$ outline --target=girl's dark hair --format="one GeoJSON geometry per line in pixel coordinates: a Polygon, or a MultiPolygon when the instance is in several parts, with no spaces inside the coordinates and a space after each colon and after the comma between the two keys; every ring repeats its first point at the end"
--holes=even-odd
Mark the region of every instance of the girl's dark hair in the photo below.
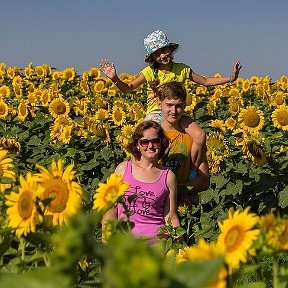
{"type": "Polygon", "coordinates": [[[153,88],[154,95],[161,101],[162,101],[166,98],[171,99],[179,99],[179,98],[185,102],[186,102],[187,94],[185,86],[180,82],[174,81],[170,81],[172,82],[169,82],[153,88]]]}
{"type": "Polygon", "coordinates": [[[135,158],[136,160],[140,160],[141,156],[141,152],[137,149],[139,138],[140,140],[143,136],[143,132],[148,129],[153,128],[157,131],[158,136],[161,140],[161,145],[160,152],[158,156],[158,159],[160,159],[164,156],[165,152],[169,145],[169,139],[167,138],[161,125],[156,122],[151,120],[146,120],[148,121],[144,121],[137,126],[132,136],[132,140],[131,141],[127,146],[127,151],[132,154],[135,158]]]}

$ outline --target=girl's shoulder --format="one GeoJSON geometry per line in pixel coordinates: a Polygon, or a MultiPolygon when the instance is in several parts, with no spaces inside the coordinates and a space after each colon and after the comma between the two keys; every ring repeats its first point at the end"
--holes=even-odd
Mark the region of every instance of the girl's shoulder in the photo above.
{"type": "Polygon", "coordinates": [[[126,160],[124,161],[120,163],[119,163],[115,170],[116,175],[117,174],[119,174],[123,175],[127,166],[129,160],[126,160]]]}

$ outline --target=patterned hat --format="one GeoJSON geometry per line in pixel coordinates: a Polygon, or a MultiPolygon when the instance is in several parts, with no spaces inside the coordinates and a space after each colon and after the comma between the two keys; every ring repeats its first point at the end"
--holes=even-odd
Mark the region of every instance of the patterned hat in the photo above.
{"type": "Polygon", "coordinates": [[[144,44],[147,53],[145,58],[145,62],[151,62],[151,55],[156,51],[164,47],[171,46],[174,50],[178,48],[179,45],[175,43],[170,43],[169,40],[164,32],[160,30],[156,30],[147,36],[144,40],[144,44]]]}

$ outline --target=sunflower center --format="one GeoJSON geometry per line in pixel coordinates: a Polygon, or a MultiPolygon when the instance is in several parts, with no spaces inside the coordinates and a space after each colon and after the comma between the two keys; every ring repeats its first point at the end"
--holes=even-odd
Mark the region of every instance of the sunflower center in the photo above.
{"type": "Polygon", "coordinates": [[[47,207],[48,210],[53,213],[59,213],[63,211],[66,207],[67,202],[69,197],[69,190],[66,183],[60,179],[52,179],[47,185],[44,193],[45,197],[45,198],[49,198],[53,200],[50,203],[47,207]]]}
{"type": "Polygon", "coordinates": [[[61,114],[65,114],[66,110],[66,108],[65,104],[61,103],[60,102],[57,106],[56,104],[55,110],[56,114],[60,115],[61,114]]]}
{"type": "Polygon", "coordinates": [[[253,127],[254,128],[258,126],[260,122],[260,118],[258,114],[256,113],[258,112],[252,111],[247,111],[247,112],[243,118],[244,120],[245,125],[249,127],[253,127]]]}
{"type": "Polygon", "coordinates": [[[283,111],[279,111],[279,113],[277,115],[277,119],[279,123],[281,126],[285,126],[288,125],[288,112],[285,110],[281,110],[283,111]]]}
{"type": "Polygon", "coordinates": [[[18,208],[19,214],[23,220],[26,220],[31,217],[33,208],[33,204],[31,194],[31,192],[27,191],[23,191],[25,192],[22,192],[19,198],[18,204],[18,208]]]}
{"type": "Polygon", "coordinates": [[[230,229],[226,235],[224,242],[228,252],[231,252],[238,248],[244,238],[244,232],[242,228],[238,226],[235,226],[230,229]]]}

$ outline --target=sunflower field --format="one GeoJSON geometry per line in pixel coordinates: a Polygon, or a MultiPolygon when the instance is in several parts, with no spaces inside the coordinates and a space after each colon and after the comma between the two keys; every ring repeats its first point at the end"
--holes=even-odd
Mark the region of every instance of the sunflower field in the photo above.
{"type": "MultiPolygon", "coordinates": [[[[46,64],[35,66],[31,63],[23,69],[0,63],[0,287],[42,287],[159,287],[288,287],[288,222],[287,218],[288,202],[288,178],[286,174],[288,163],[288,77],[284,75],[274,83],[270,77],[253,76],[248,79],[239,78],[234,83],[207,88],[188,81],[184,84],[188,93],[186,109],[207,133],[207,154],[211,176],[209,189],[199,193],[192,204],[178,206],[181,228],[173,229],[170,224],[162,228],[168,237],[161,239],[159,245],[150,246],[144,241],[131,237],[128,223],[115,220],[108,224],[102,234],[101,225],[102,214],[119,200],[126,188],[125,183],[113,172],[117,164],[129,156],[125,148],[130,139],[136,125],[144,118],[146,107],[146,86],[142,86],[130,94],[121,94],[112,81],[102,76],[99,68],[93,67],[79,75],[72,66],[60,71],[46,64]]],[[[137,76],[124,73],[119,76],[124,81],[129,82],[137,76]]]]}

